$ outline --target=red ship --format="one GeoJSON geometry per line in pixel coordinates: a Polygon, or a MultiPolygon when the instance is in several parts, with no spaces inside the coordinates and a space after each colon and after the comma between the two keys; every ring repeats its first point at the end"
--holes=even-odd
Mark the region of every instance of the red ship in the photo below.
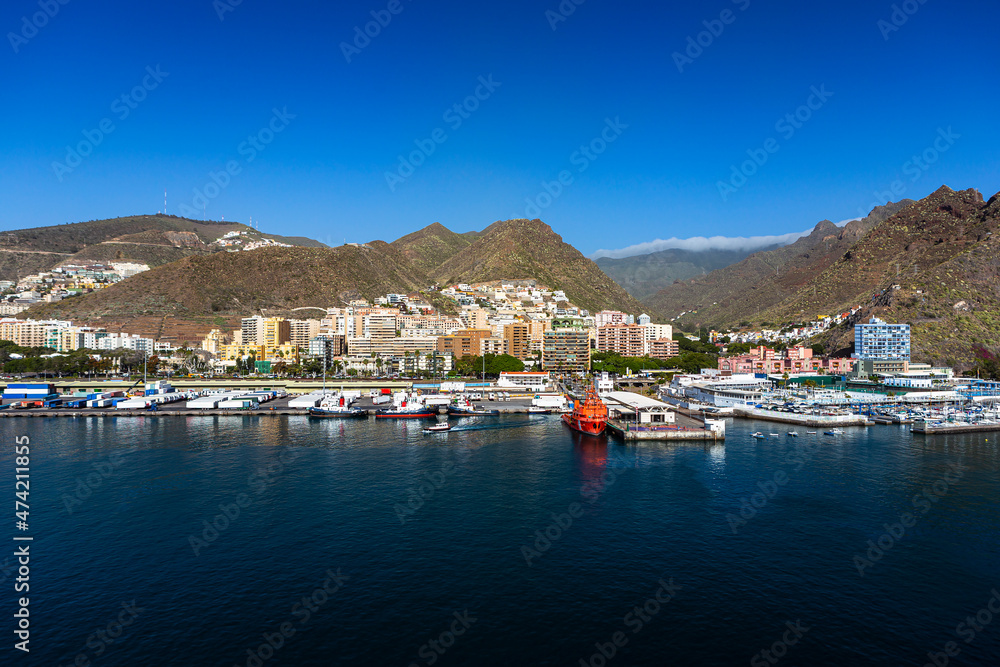
{"type": "Polygon", "coordinates": [[[592,386],[588,386],[585,399],[582,403],[577,402],[571,414],[564,414],[562,418],[565,424],[575,430],[588,435],[599,435],[603,433],[606,427],[608,416],[608,410],[592,386]]]}

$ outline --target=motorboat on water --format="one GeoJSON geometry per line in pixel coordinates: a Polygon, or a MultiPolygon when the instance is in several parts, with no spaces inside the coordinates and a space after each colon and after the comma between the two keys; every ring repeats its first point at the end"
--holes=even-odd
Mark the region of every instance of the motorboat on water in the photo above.
{"type": "Polygon", "coordinates": [[[791,437],[798,437],[799,435],[799,433],[795,431],[792,431],[787,433],[787,435],[791,437]]]}
{"type": "Polygon", "coordinates": [[[439,422],[433,425],[425,427],[423,430],[426,433],[437,433],[450,431],[452,427],[449,423],[445,422],[439,422]]]}
{"type": "Polygon", "coordinates": [[[756,432],[752,434],[751,433],[751,437],[759,439],[764,439],[765,435],[761,432],[756,432]]]}
{"type": "Polygon", "coordinates": [[[543,407],[529,406],[526,412],[530,415],[548,415],[552,413],[552,409],[542,408],[543,407]]]}

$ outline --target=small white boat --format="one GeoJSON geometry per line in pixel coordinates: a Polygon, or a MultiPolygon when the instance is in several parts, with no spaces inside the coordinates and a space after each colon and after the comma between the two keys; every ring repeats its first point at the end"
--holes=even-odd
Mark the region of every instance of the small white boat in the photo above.
{"type": "Polygon", "coordinates": [[[840,429],[834,429],[831,431],[835,434],[843,434],[846,432],[840,429]]]}
{"type": "Polygon", "coordinates": [[[791,437],[798,437],[799,435],[799,433],[795,431],[791,431],[793,432],[788,432],[787,435],[791,437]]]}
{"type": "Polygon", "coordinates": [[[770,433],[769,435],[772,437],[777,437],[781,434],[775,433],[770,433]]]}
{"type": "Polygon", "coordinates": [[[818,433],[814,431],[811,431],[807,432],[807,434],[816,434],[818,433]]]}
{"type": "Polygon", "coordinates": [[[451,425],[446,422],[441,422],[424,428],[423,431],[426,433],[446,432],[451,429],[451,425]]]}
{"type": "Polygon", "coordinates": [[[752,438],[757,438],[761,439],[765,438],[764,434],[761,432],[756,432],[752,434],[752,438]]]}

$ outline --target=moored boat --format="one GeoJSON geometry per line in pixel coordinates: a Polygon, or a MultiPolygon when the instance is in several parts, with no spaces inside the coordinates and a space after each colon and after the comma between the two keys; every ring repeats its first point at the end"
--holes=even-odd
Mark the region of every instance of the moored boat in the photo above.
{"type": "Polygon", "coordinates": [[[582,433],[590,435],[601,435],[607,427],[608,413],[607,408],[591,385],[587,390],[585,398],[582,402],[577,401],[572,412],[562,416],[564,423],[571,428],[582,433]]]}
{"type": "Polygon", "coordinates": [[[751,435],[752,438],[763,439],[765,438],[765,435],[761,432],[756,432],[752,434],[751,435]]]}
{"type": "Polygon", "coordinates": [[[368,416],[366,411],[360,408],[338,407],[331,407],[327,408],[321,407],[308,408],[308,416],[320,418],[339,418],[343,419],[352,418],[365,418],[368,416]]]}

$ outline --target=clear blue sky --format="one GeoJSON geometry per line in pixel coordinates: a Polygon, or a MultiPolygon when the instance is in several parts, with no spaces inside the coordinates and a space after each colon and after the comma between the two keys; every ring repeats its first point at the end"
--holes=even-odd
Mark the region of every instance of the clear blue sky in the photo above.
{"type": "Polygon", "coordinates": [[[455,231],[479,230],[494,221],[533,213],[585,253],[672,237],[779,234],[802,230],[827,217],[835,221],[856,217],[899,180],[905,196],[921,198],[941,185],[980,189],[987,198],[1000,189],[999,44],[995,32],[1000,13],[996,1],[911,0],[912,15],[891,33],[892,2],[793,3],[746,0],[682,3],[587,0],[556,22],[560,2],[355,1],[313,2],[246,0],[222,12],[234,0],[158,2],[68,0],[51,18],[40,15],[26,28],[40,8],[38,0],[7,0],[0,10],[0,78],[5,102],[0,109],[0,229],[157,212],[167,188],[169,213],[203,208],[196,197],[231,160],[236,172],[224,187],[208,186],[207,218],[246,221],[251,215],[268,232],[311,236],[329,243],[395,238],[437,220],[455,231]],[[744,184],[723,196],[717,184],[769,140],[778,147],[744,184]],[[386,172],[398,174],[398,156],[417,150],[416,140],[429,140],[435,149],[407,178],[388,184],[386,172]],[[341,42],[352,43],[374,12],[391,21],[346,59],[341,42]],[[933,164],[915,167],[907,161],[933,147],[940,127],[955,134],[933,164]],[[527,206],[563,171],[569,185],[537,212],[527,206]],[[95,137],[102,123],[113,128],[77,165],[66,149],[95,137]],[[799,128],[776,127],[777,121],[811,101],[816,108],[799,128]],[[679,70],[674,58],[705,30],[700,40],[707,45],[679,70]],[[614,140],[601,155],[574,153],[603,134],[614,140]],[[478,91],[464,117],[447,111],[478,91]],[[833,93],[825,102],[810,97],[813,85],[833,93]],[[257,149],[245,141],[265,129],[257,149]],[[478,82],[490,78],[500,84],[491,91],[478,82]],[[272,121],[275,108],[295,116],[272,121]],[[269,122],[282,130],[267,141],[269,122]],[[140,100],[120,98],[137,87],[140,100]]]}

